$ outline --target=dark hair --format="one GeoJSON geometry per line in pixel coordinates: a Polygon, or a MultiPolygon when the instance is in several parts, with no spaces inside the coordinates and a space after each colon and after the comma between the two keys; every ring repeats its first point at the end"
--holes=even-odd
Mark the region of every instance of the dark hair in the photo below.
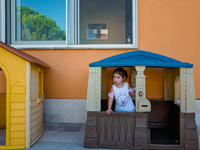
{"type": "Polygon", "coordinates": [[[113,73],[113,75],[116,73],[120,75],[121,76],[123,76],[121,77],[127,79],[128,76],[127,71],[120,67],[120,68],[115,69],[113,73]]]}

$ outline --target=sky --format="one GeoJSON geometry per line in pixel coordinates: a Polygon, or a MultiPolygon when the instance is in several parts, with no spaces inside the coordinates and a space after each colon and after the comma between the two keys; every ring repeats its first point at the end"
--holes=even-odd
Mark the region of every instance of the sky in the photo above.
{"type": "Polygon", "coordinates": [[[57,24],[58,24],[61,29],[66,31],[66,0],[17,0],[15,1],[21,1],[22,6],[23,5],[30,6],[28,7],[32,8],[42,14],[44,14],[48,17],[49,17],[54,20],[55,20],[57,24]]]}

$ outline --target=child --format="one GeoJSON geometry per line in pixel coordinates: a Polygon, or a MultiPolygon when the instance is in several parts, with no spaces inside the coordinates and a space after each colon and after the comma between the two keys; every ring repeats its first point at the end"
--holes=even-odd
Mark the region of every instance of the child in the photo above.
{"type": "Polygon", "coordinates": [[[127,82],[124,82],[128,75],[126,71],[122,68],[118,68],[114,70],[113,75],[113,80],[115,84],[112,85],[111,92],[107,95],[109,96],[108,105],[108,110],[105,112],[109,115],[113,112],[111,108],[113,101],[113,97],[115,96],[116,103],[115,107],[115,111],[122,112],[135,112],[135,107],[130,96],[130,95],[133,96],[135,95],[135,93],[134,91],[127,82]]]}

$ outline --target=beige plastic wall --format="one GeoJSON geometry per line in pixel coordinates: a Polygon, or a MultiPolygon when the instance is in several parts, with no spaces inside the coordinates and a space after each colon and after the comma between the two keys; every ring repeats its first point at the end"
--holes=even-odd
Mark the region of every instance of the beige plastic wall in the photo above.
{"type": "Polygon", "coordinates": [[[101,109],[101,76],[102,70],[101,72],[101,67],[90,67],[89,70],[88,86],[87,93],[87,111],[100,111],[101,109]]]}
{"type": "Polygon", "coordinates": [[[43,102],[44,98],[43,89],[43,70],[40,70],[40,68],[36,66],[32,65],[31,68],[31,90],[30,97],[31,102],[30,117],[30,141],[32,146],[39,138],[40,138],[43,133],[43,102]],[[39,92],[41,88],[42,90],[43,91],[39,92]],[[39,74],[42,73],[42,75],[39,74]],[[41,93],[40,95],[38,94],[41,93]]]}
{"type": "Polygon", "coordinates": [[[195,113],[196,109],[196,102],[195,91],[193,75],[193,68],[180,68],[180,111],[184,113],[186,112],[187,113],[195,113]]]}
{"type": "MultiPolygon", "coordinates": [[[[146,100],[146,76],[144,75],[144,71],[146,67],[144,66],[135,66],[135,70],[136,68],[137,73],[135,77],[136,90],[135,95],[135,102],[136,112],[150,112],[151,110],[151,104],[147,98],[146,100]]],[[[133,75],[134,73],[136,71],[133,71],[133,75]]]]}

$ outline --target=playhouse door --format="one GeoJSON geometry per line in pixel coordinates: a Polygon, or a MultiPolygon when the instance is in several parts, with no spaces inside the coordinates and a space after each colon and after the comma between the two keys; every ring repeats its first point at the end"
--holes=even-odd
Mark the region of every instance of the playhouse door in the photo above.
{"type": "Polygon", "coordinates": [[[6,80],[4,72],[3,72],[0,67],[0,145],[6,145],[6,80]]]}

